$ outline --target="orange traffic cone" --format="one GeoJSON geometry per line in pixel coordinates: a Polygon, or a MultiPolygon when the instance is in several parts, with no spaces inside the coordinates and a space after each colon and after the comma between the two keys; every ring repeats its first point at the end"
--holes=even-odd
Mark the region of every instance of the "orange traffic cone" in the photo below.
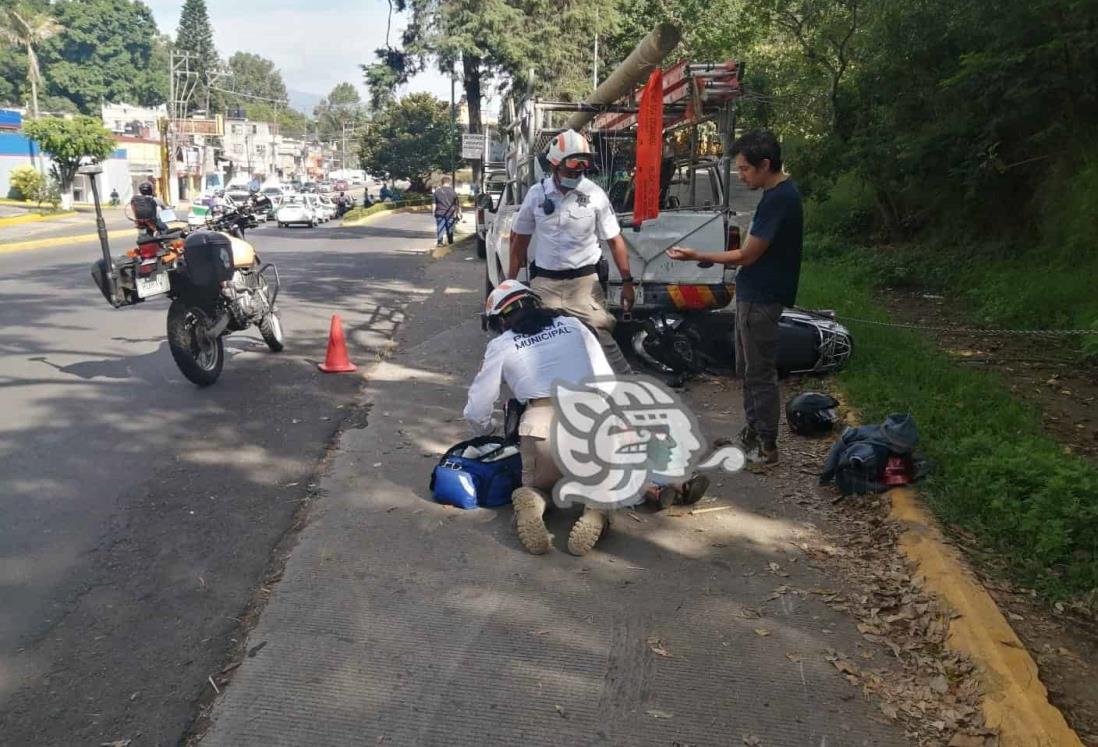
{"type": "Polygon", "coordinates": [[[317,365],[322,372],[335,373],[354,372],[357,368],[349,359],[340,318],[338,314],[334,314],[331,319],[328,347],[325,362],[317,365]]]}

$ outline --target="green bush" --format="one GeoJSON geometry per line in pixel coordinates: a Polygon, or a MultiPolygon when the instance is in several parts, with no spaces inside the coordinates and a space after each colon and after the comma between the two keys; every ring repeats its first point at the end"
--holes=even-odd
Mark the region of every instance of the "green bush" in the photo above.
{"type": "Polygon", "coordinates": [[[39,198],[46,186],[46,179],[32,166],[22,166],[13,170],[10,175],[10,182],[12,193],[12,199],[40,202],[39,198]]]}

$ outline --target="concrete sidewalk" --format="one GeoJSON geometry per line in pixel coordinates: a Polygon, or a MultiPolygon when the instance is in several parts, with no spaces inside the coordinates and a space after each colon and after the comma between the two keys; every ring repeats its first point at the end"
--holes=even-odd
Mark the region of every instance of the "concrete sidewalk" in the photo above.
{"type": "MultiPolygon", "coordinates": [[[[849,684],[821,652],[864,645],[851,620],[813,597],[784,593],[784,589],[837,585],[801,561],[790,542],[811,529],[796,507],[782,502],[765,478],[744,473],[717,479],[703,507],[730,506],[728,510],[691,515],[682,511],[620,513],[611,531],[589,557],[575,558],[563,551],[572,512],[555,512],[550,519],[555,551],[539,558],[525,554],[512,533],[510,509],[463,512],[431,503],[427,483],[438,453],[467,435],[459,414],[486,341],[476,318],[483,285],[483,263],[458,252],[433,265],[427,275],[436,292],[409,312],[396,355],[371,371],[364,406],[368,412],[343,433],[319,485],[321,494],[247,645],[247,656],[213,709],[204,745],[452,745],[523,744],[572,745],[907,745],[900,727],[887,723],[875,704],[849,684]]],[[[710,438],[736,432],[740,410],[736,385],[696,384],[688,395],[710,438]]]]}

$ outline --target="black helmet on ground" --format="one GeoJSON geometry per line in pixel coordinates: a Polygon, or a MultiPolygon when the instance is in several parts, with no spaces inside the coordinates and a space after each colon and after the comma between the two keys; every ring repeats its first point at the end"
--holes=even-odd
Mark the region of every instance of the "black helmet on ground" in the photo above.
{"type": "Polygon", "coordinates": [[[789,427],[796,434],[804,436],[818,436],[830,432],[839,421],[837,409],[839,404],[837,400],[829,395],[816,392],[805,392],[792,397],[786,404],[786,414],[789,427]]]}
{"type": "Polygon", "coordinates": [[[138,189],[139,193],[143,195],[152,196],[154,193],[154,187],[152,183],[147,181],[144,181],[139,184],[138,189]]]}

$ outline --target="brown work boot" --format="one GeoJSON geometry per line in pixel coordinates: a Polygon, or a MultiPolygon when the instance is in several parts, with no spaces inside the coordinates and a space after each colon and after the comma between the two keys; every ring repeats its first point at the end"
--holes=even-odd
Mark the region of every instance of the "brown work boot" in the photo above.
{"type": "Polygon", "coordinates": [[[543,515],[547,504],[545,498],[541,492],[533,488],[525,487],[519,487],[512,494],[512,503],[514,512],[516,531],[522,545],[531,553],[537,555],[546,553],[550,546],[550,537],[543,519],[543,515]]]}
{"type": "Polygon", "coordinates": [[[606,512],[595,509],[588,506],[573,526],[568,539],[568,551],[573,555],[582,556],[588,553],[595,545],[603,533],[608,524],[608,517],[606,512]]]}

